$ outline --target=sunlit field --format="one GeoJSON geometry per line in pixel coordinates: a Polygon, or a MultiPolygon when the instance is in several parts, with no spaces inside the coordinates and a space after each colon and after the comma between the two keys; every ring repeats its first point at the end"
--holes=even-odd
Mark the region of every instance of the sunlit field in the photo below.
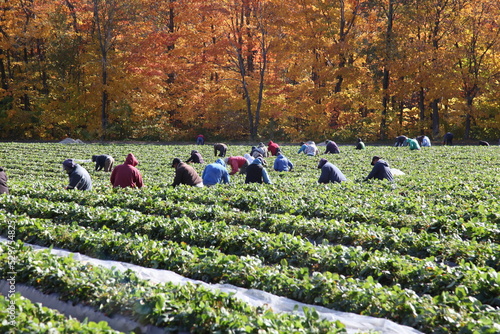
{"type": "MultiPolygon", "coordinates": [[[[426,333],[500,333],[500,146],[438,146],[411,151],[406,147],[367,146],[366,150],[355,150],[353,146],[340,146],[341,154],[322,154],[314,158],[297,153],[299,146],[282,145],[282,150],[295,166],[292,172],[272,171],[274,157],[266,158],[271,184],[245,184],[243,174],[231,176],[231,184],[200,188],[184,186],[173,188],[174,169],[170,167],[173,158],[188,159],[193,148],[200,151],[206,163],[193,165],[200,175],[207,164],[216,161],[212,145],[181,145],[13,143],[0,143],[0,163],[9,178],[10,195],[0,195],[0,229],[4,237],[8,236],[9,226],[15,226],[15,238],[28,243],[62,248],[97,258],[124,261],[146,267],[167,269],[187,277],[211,283],[229,283],[240,287],[258,289],[306,303],[343,311],[388,319],[426,333]],[[109,179],[110,173],[94,170],[91,155],[111,154],[120,165],[129,152],[137,157],[145,186],[141,189],[112,189],[109,179]],[[90,172],[94,189],[88,192],[63,189],[69,183],[61,163],[68,158],[75,159],[90,172]],[[373,155],[379,155],[393,167],[405,173],[393,181],[363,180],[371,170],[370,161],[373,155]],[[322,156],[339,167],[349,180],[341,184],[319,185],[317,163],[322,156]]],[[[269,322],[258,323],[264,312],[192,288],[174,296],[165,297],[167,292],[131,277],[105,272],[78,269],[78,264],[34,253],[19,243],[16,247],[18,281],[48,292],[57,292],[76,303],[88,304],[108,314],[124,314],[145,323],[178,331],[205,332],[256,332],[256,327],[272,332],[272,326],[289,333],[306,329],[320,333],[343,331],[341,324],[322,322],[310,313],[306,321],[269,315],[269,322]]],[[[2,280],[8,278],[8,249],[3,245],[0,251],[2,280]]],[[[251,146],[229,145],[227,156],[249,154],[251,146]]],[[[175,287],[163,287],[170,293],[175,287]]]]}

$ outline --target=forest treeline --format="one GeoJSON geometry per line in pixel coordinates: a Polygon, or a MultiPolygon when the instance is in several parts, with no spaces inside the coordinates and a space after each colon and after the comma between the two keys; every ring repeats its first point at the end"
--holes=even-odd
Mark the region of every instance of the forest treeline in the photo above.
{"type": "Polygon", "coordinates": [[[0,138],[55,140],[68,136],[83,139],[192,140],[200,132],[212,139],[239,139],[322,140],[327,139],[348,140],[359,136],[367,140],[387,140],[401,134],[412,136],[425,134],[436,140],[450,130],[460,139],[499,138],[500,131],[500,0],[125,0],[2,0],[0,16],[0,138]]]}

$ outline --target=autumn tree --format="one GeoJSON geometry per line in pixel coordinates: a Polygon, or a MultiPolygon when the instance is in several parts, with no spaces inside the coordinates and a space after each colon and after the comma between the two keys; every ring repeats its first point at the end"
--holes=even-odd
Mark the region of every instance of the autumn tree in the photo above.
{"type": "Polygon", "coordinates": [[[460,20],[457,24],[455,32],[455,44],[457,55],[457,72],[461,79],[461,88],[463,96],[465,100],[465,112],[464,139],[470,139],[471,126],[475,117],[474,102],[477,97],[482,94],[489,81],[496,79],[500,70],[495,59],[500,40],[500,9],[497,1],[484,0],[479,3],[474,1],[466,1],[461,12],[460,20]]]}

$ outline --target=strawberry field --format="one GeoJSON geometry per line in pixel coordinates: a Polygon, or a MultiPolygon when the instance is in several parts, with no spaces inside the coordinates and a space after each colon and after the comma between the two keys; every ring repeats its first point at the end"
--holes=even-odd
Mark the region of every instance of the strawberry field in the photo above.
{"type": "MultiPolygon", "coordinates": [[[[242,288],[257,289],[305,303],[389,320],[428,333],[500,333],[500,147],[459,146],[447,147],[441,146],[412,151],[405,147],[367,146],[366,150],[356,150],[350,146],[341,146],[341,154],[322,155],[341,169],[349,180],[341,184],[318,185],[318,158],[297,154],[299,146],[283,146],[284,153],[295,165],[293,172],[272,172],[274,157],[265,158],[272,184],[245,184],[243,175],[231,176],[231,184],[200,188],[184,186],[171,187],[175,171],[170,166],[174,156],[186,161],[193,148],[202,153],[206,163],[193,165],[200,175],[205,165],[215,160],[212,146],[176,145],[103,144],[0,143],[0,162],[9,177],[10,195],[0,195],[0,230],[2,235],[22,242],[2,244],[0,249],[0,277],[6,281],[11,271],[16,271],[16,283],[29,285],[47,293],[58,293],[61,299],[90,306],[108,315],[120,314],[171,332],[296,332],[341,333],[345,330],[340,322],[325,321],[309,310],[303,317],[276,313],[264,308],[254,308],[227,295],[190,285],[152,284],[126,273],[86,266],[68,258],[58,258],[46,252],[36,252],[21,243],[56,247],[102,259],[122,261],[149,268],[167,269],[186,277],[210,283],[228,283],[242,288]],[[91,155],[111,154],[119,165],[130,152],[137,157],[145,186],[141,189],[112,189],[108,173],[94,170],[91,155]],[[68,158],[76,159],[90,172],[94,188],[89,192],[64,190],[69,180],[60,163],[68,158]],[[371,170],[372,155],[378,155],[406,174],[395,178],[395,182],[362,180],[371,170]]],[[[17,310],[34,313],[34,318],[53,319],[55,325],[59,316],[32,305],[28,300],[16,299],[17,310]]],[[[106,324],[68,324],[82,332],[112,332],[106,324]]],[[[251,145],[229,145],[228,155],[242,155],[250,152],[251,145]]]]}

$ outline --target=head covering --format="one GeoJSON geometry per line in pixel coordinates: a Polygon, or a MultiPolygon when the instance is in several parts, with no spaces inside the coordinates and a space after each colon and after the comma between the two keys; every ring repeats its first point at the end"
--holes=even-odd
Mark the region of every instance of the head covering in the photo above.
{"type": "Polygon", "coordinates": [[[382,158],[378,156],[374,156],[373,155],[371,164],[374,165],[374,160],[379,160],[382,158]]]}
{"type": "Polygon", "coordinates": [[[229,157],[228,157],[224,158],[225,165],[226,163],[227,165],[229,158],[229,157]]]}
{"type": "Polygon", "coordinates": [[[223,159],[219,159],[221,158],[218,159],[214,162],[217,163],[225,167],[226,165],[226,164],[223,159]]]}
{"type": "Polygon", "coordinates": [[[67,159],[62,163],[64,168],[69,169],[71,169],[75,167],[76,165],[75,161],[72,159],[67,159]]]}
{"type": "Polygon", "coordinates": [[[361,137],[360,139],[359,137],[357,140],[358,143],[362,141],[361,137]]]}
{"type": "Polygon", "coordinates": [[[175,165],[181,163],[181,160],[178,158],[174,158],[172,162],[172,163],[171,167],[175,167],[175,165]]]}
{"type": "Polygon", "coordinates": [[[191,153],[192,155],[198,153],[198,151],[196,150],[192,150],[191,153]]]}
{"type": "Polygon", "coordinates": [[[134,166],[134,167],[138,165],[139,162],[138,161],[135,156],[131,153],[129,153],[126,158],[125,160],[125,164],[128,164],[134,166]]]}
{"type": "Polygon", "coordinates": [[[327,159],[323,158],[321,159],[320,160],[317,167],[320,168],[321,168],[328,162],[327,159]]]}

